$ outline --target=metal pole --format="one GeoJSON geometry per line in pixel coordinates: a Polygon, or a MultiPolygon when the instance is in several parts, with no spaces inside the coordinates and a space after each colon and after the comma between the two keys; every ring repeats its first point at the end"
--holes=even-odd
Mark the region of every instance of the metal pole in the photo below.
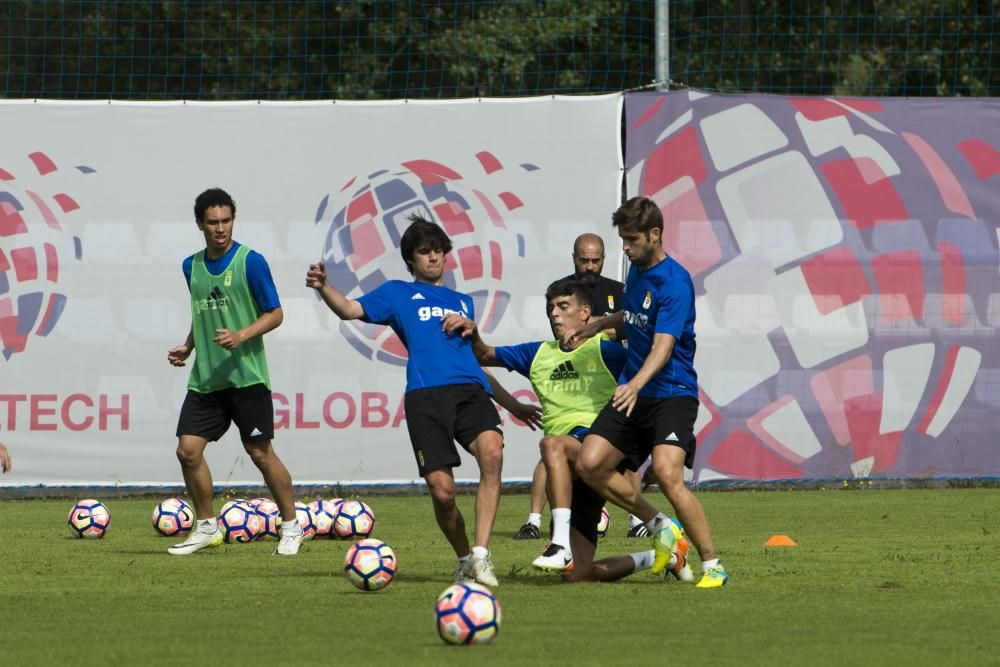
{"type": "Polygon", "coordinates": [[[655,52],[656,67],[655,72],[656,79],[659,84],[658,88],[665,90],[669,88],[670,73],[669,60],[669,0],[656,0],[655,7],[655,29],[656,33],[655,52]]]}

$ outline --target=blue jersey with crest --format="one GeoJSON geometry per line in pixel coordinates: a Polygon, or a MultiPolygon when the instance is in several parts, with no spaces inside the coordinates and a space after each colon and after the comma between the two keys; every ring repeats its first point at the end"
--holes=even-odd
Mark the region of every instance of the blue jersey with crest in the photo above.
{"type": "Polygon", "coordinates": [[[693,366],[696,345],[694,327],[695,320],[694,289],[690,273],[668,255],[664,260],[647,270],[640,270],[634,265],[630,267],[626,283],[623,307],[628,345],[626,364],[619,381],[623,385],[636,375],[651,350],[654,334],[659,333],[674,336],[675,343],[670,357],[662,369],[640,391],[640,396],[651,397],[697,396],[697,376],[693,366]]]}
{"type": "Polygon", "coordinates": [[[446,334],[442,329],[442,318],[452,311],[474,320],[474,305],[471,297],[446,287],[427,283],[390,280],[369,293],[357,299],[364,309],[363,321],[390,326],[406,347],[408,352],[406,393],[430,387],[478,382],[492,396],[489,383],[474,354],[470,340],[457,334],[446,334]]]}

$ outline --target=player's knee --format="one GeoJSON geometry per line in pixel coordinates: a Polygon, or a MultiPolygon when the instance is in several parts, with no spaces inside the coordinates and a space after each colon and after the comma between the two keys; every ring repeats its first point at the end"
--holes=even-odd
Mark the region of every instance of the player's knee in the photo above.
{"type": "Polygon", "coordinates": [[[432,501],[437,508],[442,509],[449,509],[455,506],[456,502],[456,493],[454,487],[437,486],[430,489],[432,501]]]}
{"type": "Polygon", "coordinates": [[[559,438],[550,436],[546,436],[541,439],[539,444],[540,454],[544,462],[551,462],[560,457],[563,450],[559,438]]]}
{"type": "Polygon", "coordinates": [[[574,469],[580,478],[589,484],[599,478],[601,468],[598,462],[591,459],[585,456],[579,456],[574,464],[574,469]]]}
{"type": "Polygon", "coordinates": [[[181,465],[188,468],[198,466],[202,459],[202,453],[195,448],[187,447],[179,444],[176,450],[176,455],[181,465]]]}
{"type": "Polygon", "coordinates": [[[256,467],[261,468],[267,467],[271,463],[273,456],[273,451],[268,443],[262,444],[245,444],[245,449],[247,453],[256,467]]]}
{"type": "Polygon", "coordinates": [[[481,472],[486,473],[494,473],[498,474],[502,468],[503,456],[502,443],[495,446],[489,445],[480,447],[477,458],[481,472]]]}

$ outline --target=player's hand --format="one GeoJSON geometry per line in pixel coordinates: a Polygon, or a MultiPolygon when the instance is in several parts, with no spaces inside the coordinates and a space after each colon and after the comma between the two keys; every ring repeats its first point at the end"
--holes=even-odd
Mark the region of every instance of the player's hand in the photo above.
{"type": "Polygon", "coordinates": [[[324,262],[310,264],[306,274],[305,285],[310,288],[319,289],[323,287],[327,282],[327,276],[324,262]]]}
{"type": "Polygon", "coordinates": [[[521,421],[533,431],[540,429],[542,425],[541,417],[542,413],[542,409],[540,406],[528,403],[524,403],[518,402],[515,408],[510,411],[511,415],[515,418],[521,421]]]}
{"type": "Polygon", "coordinates": [[[243,341],[243,337],[241,333],[237,331],[232,331],[224,328],[216,329],[217,336],[212,340],[227,350],[233,350],[239,347],[243,341]]]}
{"type": "Polygon", "coordinates": [[[469,337],[476,329],[476,323],[472,320],[462,315],[455,313],[450,313],[442,319],[442,331],[448,334],[458,334],[463,337],[469,337]]]}
{"type": "Polygon", "coordinates": [[[575,343],[592,337],[601,329],[593,327],[593,322],[589,322],[579,327],[566,329],[561,337],[561,341],[564,346],[570,347],[575,343]]]}
{"type": "Polygon", "coordinates": [[[630,416],[638,397],[638,389],[633,386],[631,382],[617,386],[612,397],[612,404],[615,409],[620,412],[625,412],[626,416],[630,416]]]}
{"type": "Polygon", "coordinates": [[[0,445],[0,467],[3,473],[7,473],[11,469],[12,465],[11,458],[7,449],[1,442],[0,445]]]}
{"type": "Polygon", "coordinates": [[[185,344],[172,348],[168,351],[167,358],[169,363],[174,366],[181,367],[185,366],[186,359],[190,356],[192,349],[185,344]]]}

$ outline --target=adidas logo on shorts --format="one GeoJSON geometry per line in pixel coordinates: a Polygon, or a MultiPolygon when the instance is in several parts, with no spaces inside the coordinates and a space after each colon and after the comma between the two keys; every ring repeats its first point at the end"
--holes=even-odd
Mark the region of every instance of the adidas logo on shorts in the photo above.
{"type": "Polygon", "coordinates": [[[559,365],[552,373],[549,378],[552,381],[558,380],[575,379],[579,379],[579,374],[574,367],[571,361],[566,361],[559,365]]]}

